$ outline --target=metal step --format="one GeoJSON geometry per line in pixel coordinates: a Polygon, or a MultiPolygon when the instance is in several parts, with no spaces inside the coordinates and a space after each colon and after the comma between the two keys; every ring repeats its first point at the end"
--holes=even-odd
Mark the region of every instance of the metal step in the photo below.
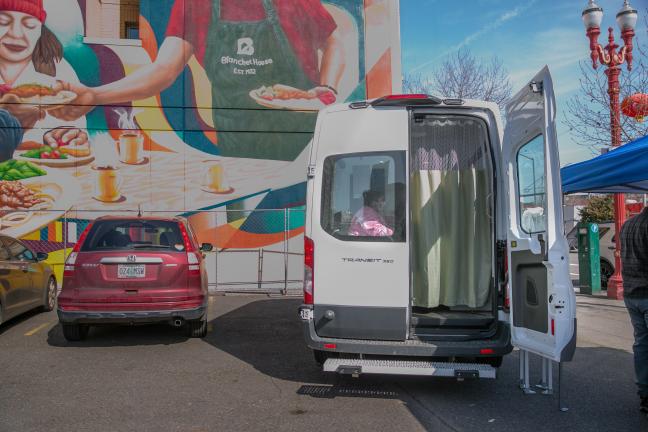
{"type": "Polygon", "coordinates": [[[428,376],[466,378],[496,378],[497,369],[489,365],[473,363],[433,362],[421,360],[408,360],[364,359],[330,358],[325,361],[322,369],[326,372],[334,372],[349,375],[372,374],[382,374],[428,376]]]}

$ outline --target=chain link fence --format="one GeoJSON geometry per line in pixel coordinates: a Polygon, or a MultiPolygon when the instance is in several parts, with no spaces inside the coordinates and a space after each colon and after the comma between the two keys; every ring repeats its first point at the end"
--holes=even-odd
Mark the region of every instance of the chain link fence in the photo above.
{"type": "MultiPolygon", "coordinates": [[[[214,250],[205,254],[205,259],[210,293],[242,292],[293,295],[301,294],[303,278],[303,241],[304,209],[250,210],[211,210],[184,214],[198,233],[200,242],[214,244],[214,250]]],[[[105,215],[113,216],[138,217],[138,211],[123,210],[112,212],[56,211],[21,212],[27,215],[22,224],[2,225],[0,231],[4,234],[22,239],[26,245],[35,251],[49,253],[48,263],[53,267],[58,280],[62,280],[64,262],[89,222],[97,217],[105,215]]],[[[178,212],[147,212],[141,212],[142,216],[174,217],[178,212]]]]}

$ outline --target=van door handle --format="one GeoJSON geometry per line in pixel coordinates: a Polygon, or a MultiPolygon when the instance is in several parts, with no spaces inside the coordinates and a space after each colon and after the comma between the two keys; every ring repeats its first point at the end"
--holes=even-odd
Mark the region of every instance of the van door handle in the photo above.
{"type": "Polygon", "coordinates": [[[610,250],[614,250],[617,248],[614,246],[608,246],[608,249],[610,250]]]}

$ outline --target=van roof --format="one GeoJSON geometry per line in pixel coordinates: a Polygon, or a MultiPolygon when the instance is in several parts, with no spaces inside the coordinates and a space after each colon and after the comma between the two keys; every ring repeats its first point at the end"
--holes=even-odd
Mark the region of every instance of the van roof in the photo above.
{"type": "Polygon", "coordinates": [[[352,109],[361,109],[370,107],[379,109],[383,107],[396,108],[398,107],[407,108],[417,107],[422,108],[441,108],[472,109],[480,109],[489,110],[499,117],[499,108],[496,103],[481,100],[450,98],[441,98],[434,96],[423,94],[403,94],[401,95],[389,95],[378,98],[356,101],[349,103],[340,103],[327,107],[322,111],[329,112],[337,112],[352,109]]]}

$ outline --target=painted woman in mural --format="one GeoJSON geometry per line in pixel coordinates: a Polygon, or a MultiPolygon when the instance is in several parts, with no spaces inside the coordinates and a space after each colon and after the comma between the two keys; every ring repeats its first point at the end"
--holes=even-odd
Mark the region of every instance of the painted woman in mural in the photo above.
{"type": "Polygon", "coordinates": [[[319,0],[175,0],[165,37],[154,62],[118,81],[92,89],[75,83],[63,83],[62,87],[78,94],[77,101],[52,113],[61,119],[72,120],[87,113],[93,106],[124,103],[157,95],[174,83],[194,54],[204,68],[211,83],[213,118],[218,135],[217,152],[225,156],[278,159],[293,159],[305,146],[314,128],[316,112],[290,111],[269,108],[273,104],[264,104],[264,99],[281,99],[282,95],[320,101],[322,106],[336,101],[337,88],[345,68],[343,44],[338,34],[335,21],[319,0]]]}
{"type": "Polygon", "coordinates": [[[82,131],[86,124],[84,117],[65,122],[51,116],[38,105],[21,103],[19,92],[38,91],[40,85],[44,89],[50,89],[56,85],[58,78],[74,81],[77,77],[69,66],[63,74],[56,74],[63,55],[63,47],[57,38],[46,26],[47,15],[43,7],[42,0],[0,0],[0,94],[0,132],[3,136],[0,142],[0,161],[11,159],[15,150],[23,142],[42,146],[44,133],[55,134],[62,131],[61,126],[69,127],[64,132],[76,133],[75,137],[87,141],[87,135],[82,131]]]}

